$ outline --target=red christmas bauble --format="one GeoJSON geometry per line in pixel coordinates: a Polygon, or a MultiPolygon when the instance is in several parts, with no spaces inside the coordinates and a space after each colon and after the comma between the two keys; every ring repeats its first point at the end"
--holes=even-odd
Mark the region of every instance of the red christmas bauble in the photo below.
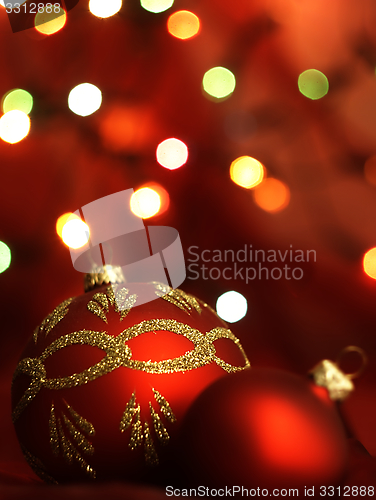
{"type": "Polygon", "coordinates": [[[14,375],[12,390],[13,419],[18,438],[28,462],[39,476],[51,482],[80,481],[88,479],[162,480],[175,461],[173,450],[178,428],[187,408],[206,386],[227,373],[239,371],[249,366],[249,362],[238,340],[210,307],[200,300],[178,289],[173,290],[160,283],[142,284],[107,285],[78,297],[64,301],[50,314],[35,331],[21,358],[14,375]],[[145,294],[145,288],[157,299],[137,306],[137,297],[145,294]]]}
{"type": "Polygon", "coordinates": [[[304,488],[338,484],[344,476],[347,462],[347,445],[343,426],[329,398],[318,397],[317,390],[327,391],[312,385],[309,380],[280,370],[254,368],[246,372],[235,374],[214,383],[201,394],[188,411],[181,428],[180,448],[185,450],[182,467],[187,471],[187,482],[191,479],[191,485],[207,484],[214,488],[239,486],[247,489],[250,496],[254,495],[254,491],[265,489],[271,494],[273,488],[282,489],[299,488],[299,496],[304,496],[304,488]]]}

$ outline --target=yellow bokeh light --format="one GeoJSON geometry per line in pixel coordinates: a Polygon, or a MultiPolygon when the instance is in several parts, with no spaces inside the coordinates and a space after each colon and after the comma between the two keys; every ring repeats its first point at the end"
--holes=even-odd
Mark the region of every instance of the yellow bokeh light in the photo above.
{"type": "Polygon", "coordinates": [[[376,279],[376,248],[373,248],[366,252],[363,258],[363,268],[365,273],[370,277],[374,279],[376,279]]]}
{"type": "Polygon", "coordinates": [[[92,114],[99,109],[102,103],[102,94],[100,90],[96,86],[89,83],[85,83],[78,85],[74,88],[71,91],[68,98],[68,105],[71,111],[78,115],[83,116],[88,116],[92,114]]]}
{"type": "Polygon", "coordinates": [[[175,37],[184,40],[189,39],[197,35],[200,29],[200,22],[198,17],[194,13],[187,11],[184,10],[173,13],[169,18],[167,22],[167,27],[170,34],[175,37]]]}
{"type": "Polygon", "coordinates": [[[31,112],[33,105],[33,99],[30,93],[24,90],[20,89],[13,89],[5,94],[2,99],[2,110],[4,114],[10,111],[17,110],[24,112],[25,114],[29,114],[31,112]]]}
{"type": "Polygon", "coordinates": [[[254,188],[253,193],[255,202],[259,207],[268,212],[277,212],[282,210],[289,204],[290,198],[290,192],[287,186],[282,182],[273,178],[268,178],[263,180],[263,182],[254,188]]]}
{"type": "Polygon", "coordinates": [[[233,92],[236,86],[236,82],[234,74],[229,70],[223,67],[214,67],[206,72],[203,78],[203,88],[206,93],[211,96],[217,99],[223,99],[230,96],[233,92]]]}
{"type": "Polygon", "coordinates": [[[17,143],[24,139],[28,134],[30,130],[30,119],[27,114],[21,111],[17,110],[13,110],[4,114],[0,119],[0,137],[3,141],[8,143],[13,144],[17,143]]]}
{"type": "Polygon", "coordinates": [[[78,216],[74,214],[69,212],[64,214],[59,217],[56,223],[56,231],[59,237],[62,238],[62,232],[64,225],[69,221],[67,220],[77,219],[81,220],[78,216]]]}
{"type": "Polygon", "coordinates": [[[156,157],[159,164],[164,167],[168,169],[173,170],[178,168],[182,166],[187,162],[188,156],[188,149],[185,143],[175,138],[169,138],[159,144],[156,151],[156,157]]]}
{"type": "Polygon", "coordinates": [[[233,182],[242,187],[249,189],[254,187],[261,183],[264,177],[265,173],[265,169],[262,163],[255,159],[251,157],[247,156],[243,156],[238,158],[231,163],[230,170],[230,176],[233,182]]]}
{"type": "Polygon", "coordinates": [[[173,5],[174,1],[175,0],[140,0],[140,3],[143,8],[148,11],[154,13],[159,13],[163,12],[167,10],[173,5]]]}
{"type": "Polygon", "coordinates": [[[89,241],[90,235],[90,231],[88,225],[76,216],[72,217],[68,217],[68,221],[64,225],[62,229],[62,239],[65,244],[69,247],[75,249],[80,248],[85,245],[89,241]]]}
{"type": "Polygon", "coordinates": [[[372,185],[376,187],[376,155],[367,159],[364,166],[364,174],[367,182],[372,185]]]}
{"type": "Polygon", "coordinates": [[[59,31],[64,27],[66,23],[67,17],[66,13],[64,9],[60,7],[55,9],[54,4],[51,12],[47,11],[47,9],[43,12],[38,12],[35,17],[34,20],[35,29],[39,32],[45,35],[51,35],[59,31]]]}
{"type": "Polygon", "coordinates": [[[133,213],[137,216],[144,219],[149,218],[155,215],[159,212],[161,205],[161,199],[158,193],[154,190],[148,187],[144,187],[135,191],[131,197],[130,203],[130,207],[133,213]]]}
{"type": "Polygon", "coordinates": [[[122,6],[122,0],[89,0],[89,9],[91,13],[97,17],[102,18],[107,18],[112,16],[119,12],[122,6]]]}

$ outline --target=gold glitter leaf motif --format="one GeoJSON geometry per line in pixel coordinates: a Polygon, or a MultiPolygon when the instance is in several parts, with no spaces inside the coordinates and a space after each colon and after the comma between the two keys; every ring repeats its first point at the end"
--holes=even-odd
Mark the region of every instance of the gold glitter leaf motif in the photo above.
{"type": "Polygon", "coordinates": [[[173,289],[167,285],[160,283],[155,282],[154,285],[156,289],[155,294],[159,297],[168,302],[179,308],[189,315],[190,315],[193,309],[197,311],[200,315],[202,309],[197,299],[191,295],[190,295],[179,289],[173,289]]]}
{"type": "Polygon", "coordinates": [[[51,313],[42,321],[41,325],[34,330],[33,335],[34,342],[37,343],[39,335],[43,332],[45,333],[45,338],[49,334],[52,329],[63,319],[68,312],[68,308],[69,304],[73,301],[73,298],[69,298],[56,307],[52,313],[51,313]]]}
{"type": "Polygon", "coordinates": [[[136,294],[129,295],[129,290],[118,285],[111,285],[106,288],[106,293],[97,293],[93,295],[92,300],[89,301],[86,308],[101,319],[104,323],[108,324],[107,315],[109,311],[109,306],[110,304],[119,315],[121,321],[127,316],[135,303],[137,298],[136,294]],[[121,308],[118,307],[120,303],[121,308]]]}
{"type": "Polygon", "coordinates": [[[68,464],[72,465],[76,462],[87,475],[95,480],[96,474],[92,467],[86,461],[82,455],[92,455],[94,452],[94,447],[84,434],[84,432],[90,435],[94,435],[95,431],[93,426],[76,412],[66,403],[65,403],[75,423],[73,423],[67,415],[62,412],[62,416],[65,427],[65,432],[61,418],[56,418],[54,405],[52,402],[50,413],[49,426],[50,442],[53,453],[56,456],[62,455],[68,464]]]}
{"type": "Polygon", "coordinates": [[[188,325],[175,320],[161,319],[150,319],[134,325],[126,329],[116,337],[103,332],[87,330],[82,330],[62,336],[54,341],[36,358],[25,358],[19,362],[14,374],[13,380],[22,374],[32,377],[30,384],[14,409],[12,415],[13,421],[17,420],[23,411],[37,395],[42,387],[53,390],[57,390],[80,386],[96,379],[121,367],[137,370],[153,374],[164,374],[188,371],[202,367],[214,362],[229,374],[246,369],[250,367],[249,361],[238,339],[230,330],[220,327],[215,328],[204,334],[188,325]],[[161,331],[162,330],[184,336],[194,344],[194,348],[181,356],[156,362],[136,360],[132,359],[132,352],[126,342],[144,333],[161,331]],[[105,357],[89,368],[81,372],[58,378],[48,378],[44,364],[45,360],[59,350],[76,344],[97,347],[106,353],[105,357]],[[231,339],[240,351],[244,359],[244,366],[234,366],[217,357],[214,341],[222,338],[231,339]]]}
{"type": "MultiPolygon", "coordinates": [[[[127,404],[120,423],[120,431],[123,432],[131,426],[131,432],[128,445],[133,451],[144,442],[144,450],[145,462],[149,465],[157,465],[159,461],[149,426],[145,421],[142,427],[141,414],[141,410],[140,405],[136,405],[136,393],[134,392],[127,404]]],[[[159,415],[154,409],[149,400],[149,406],[150,414],[153,425],[154,431],[159,441],[163,444],[167,444],[170,438],[159,415]]],[[[169,405],[164,397],[157,391],[153,390],[154,396],[158,403],[163,414],[168,421],[172,423],[177,421],[169,405]]]]}

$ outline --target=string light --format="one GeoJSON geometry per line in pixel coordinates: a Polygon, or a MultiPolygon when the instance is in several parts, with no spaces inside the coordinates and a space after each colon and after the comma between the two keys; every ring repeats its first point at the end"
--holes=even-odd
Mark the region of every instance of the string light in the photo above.
{"type": "Polygon", "coordinates": [[[153,190],[159,195],[160,199],[160,207],[158,213],[159,214],[161,214],[167,211],[169,207],[170,203],[170,199],[169,194],[165,188],[159,184],[154,182],[148,182],[148,183],[140,187],[144,188],[146,187],[153,190]]]}
{"type": "Polygon", "coordinates": [[[69,219],[64,225],[62,229],[62,239],[65,244],[69,247],[75,249],[80,248],[85,245],[89,241],[90,235],[90,231],[88,225],[79,218],[75,216],[75,217],[69,219]]]}
{"type": "Polygon", "coordinates": [[[17,143],[24,139],[28,134],[30,130],[30,120],[27,114],[21,111],[17,110],[13,110],[4,114],[0,119],[0,137],[3,141],[8,143],[13,144],[17,143]]]}
{"type": "Polygon", "coordinates": [[[11,251],[9,247],[4,242],[0,241],[0,273],[2,273],[7,269],[9,268],[11,261],[11,251]]]}
{"type": "Polygon", "coordinates": [[[161,205],[161,200],[159,194],[155,190],[148,187],[144,187],[135,191],[131,197],[130,204],[131,211],[137,216],[144,219],[149,218],[155,215],[159,212],[161,205]]]}
{"type": "Polygon", "coordinates": [[[140,0],[141,6],[146,10],[153,13],[160,13],[165,11],[172,7],[174,0],[140,0]]]}
{"type": "Polygon", "coordinates": [[[10,111],[17,110],[21,111],[28,115],[31,111],[33,107],[33,99],[30,93],[24,90],[20,89],[13,89],[5,94],[2,99],[2,110],[4,114],[10,111]]]}
{"type": "Polygon", "coordinates": [[[227,97],[231,95],[235,89],[236,83],[235,77],[233,73],[229,70],[223,67],[214,67],[206,72],[203,78],[203,88],[205,92],[209,95],[218,99],[222,99],[227,97]]]}
{"type": "Polygon", "coordinates": [[[253,190],[254,200],[259,207],[268,212],[277,212],[282,210],[289,204],[290,196],[290,192],[287,186],[282,182],[273,178],[267,178],[253,190]]]}
{"type": "Polygon", "coordinates": [[[91,13],[97,17],[102,18],[107,18],[112,16],[119,12],[122,6],[122,0],[89,0],[89,9],[91,13]]]}
{"type": "Polygon", "coordinates": [[[367,275],[373,279],[376,279],[376,248],[372,248],[366,252],[363,258],[363,267],[364,271],[367,275]]]}
{"type": "Polygon", "coordinates": [[[300,74],[298,78],[298,86],[300,91],[304,96],[313,100],[319,99],[323,97],[328,93],[329,87],[329,83],[327,77],[321,72],[315,69],[309,69],[300,74]]]}
{"type": "Polygon", "coordinates": [[[224,320],[228,322],[232,323],[236,322],[240,320],[246,315],[248,307],[246,298],[241,294],[235,291],[228,291],[223,294],[217,299],[216,308],[217,314],[224,320]]]}
{"type": "Polygon", "coordinates": [[[83,116],[87,116],[92,114],[100,108],[102,101],[102,94],[100,90],[95,86],[89,83],[84,83],[79,85],[72,89],[69,95],[68,100],[68,105],[72,112],[78,115],[83,116]]]}
{"type": "Polygon", "coordinates": [[[42,34],[47,35],[51,35],[58,32],[65,26],[67,18],[66,12],[63,8],[59,6],[56,12],[57,7],[54,3],[51,13],[47,11],[47,7],[43,12],[38,12],[35,17],[34,20],[35,29],[42,34]]]}
{"type": "Polygon", "coordinates": [[[247,156],[243,156],[238,158],[231,163],[230,170],[230,176],[233,182],[242,187],[249,189],[254,187],[261,183],[264,177],[265,169],[261,162],[251,157],[247,156]]]}
{"type": "Polygon", "coordinates": [[[168,18],[167,24],[168,32],[173,36],[180,39],[184,40],[192,38],[197,35],[200,29],[200,20],[196,15],[189,11],[182,10],[174,13],[168,18]]]}
{"type": "Polygon", "coordinates": [[[164,167],[168,169],[173,170],[178,168],[182,166],[187,162],[188,156],[188,149],[185,143],[175,138],[169,138],[159,144],[156,151],[156,157],[159,164],[164,167]]]}

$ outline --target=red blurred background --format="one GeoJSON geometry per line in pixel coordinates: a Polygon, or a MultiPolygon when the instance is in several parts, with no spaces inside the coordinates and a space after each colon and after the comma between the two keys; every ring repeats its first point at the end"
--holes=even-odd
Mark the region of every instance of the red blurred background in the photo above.
{"type": "MultiPolygon", "coordinates": [[[[244,279],[186,279],[181,288],[200,297],[213,307],[223,291],[236,290],[248,299],[248,315],[230,328],[241,340],[253,366],[270,366],[304,374],[323,358],[334,359],[347,344],[362,347],[370,358],[366,372],[355,382],[356,390],[342,406],[356,436],[373,456],[376,452],[376,352],[375,319],[376,281],[365,274],[361,263],[365,252],[376,245],[376,187],[364,176],[364,165],[376,152],[376,37],[375,33],[376,7],[372,0],[306,0],[264,0],[228,2],[224,0],[176,0],[172,8],[158,15],[145,11],[136,0],[124,1],[122,11],[109,19],[98,19],[89,12],[87,0],[82,0],[69,13],[66,27],[52,36],[43,36],[30,29],[13,34],[5,11],[0,6],[0,95],[14,88],[26,89],[34,97],[30,135],[14,146],[0,140],[1,208],[0,239],[12,249],[12,265],[1,275],[1,346],[0,469],[13,474],[28,473],[12,429],[10,414],[10,383],[19,355],[36,325],[61,301],[82,292],[82,276],[73,269],[69,252],[56,233],[56,218],[99,198],[121,190],[159,183],[169,193],[170,205],[167,211],[148,220],[147,224],[172,226],[178,230],[187,260],[190,246],[200,247],[198,251],[248,248],[285,251],[291,248],[316,251],[316,261],[299,265],[305,273],[301,280],[256,279],[247,284],[244,279]],[[245,154],[256,158],[264,164],[269,175],[283,181],[291,192],[289,206],[274,214],[257,207],[251,191],[233,184],[228,173],[232,160],[245,154]],[[86,118],[73,114],[66,105],[70,89],[85,81],[96,85],[103,92],[103,104],[97,112],[86,118]],[[238,85],[229,99],[213,102],[202,91],[202,75],[213,66],[223,66],[233,71],[238,85]],[[183,140],[190,150],[187,164],[173,172],[161,167],[154,158],[157,145],[169,136],[183,140]],[[201,19],[201,31],[194,39],[183,41],[170,36],[165,25],[171,12],[189,8],[201,19]],[[322,71],[329,79],[329,92],[323,99],[311,100],[300,94],[297,83],[300,72],[312,68],[322,71]]],[[[227,264],[218,262],[212,265],[223,269],[227,264]]]]}

